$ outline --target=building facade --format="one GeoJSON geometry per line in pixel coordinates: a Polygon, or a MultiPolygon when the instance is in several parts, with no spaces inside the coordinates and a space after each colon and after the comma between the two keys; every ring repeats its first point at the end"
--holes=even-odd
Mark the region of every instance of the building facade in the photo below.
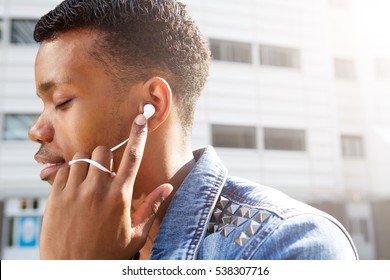
{"type": "MultiPolygon", "coordinates": [[[[227,166],[231,175],[242,176],[279,189],[296,198],[323,209],[338,218],[350,232],[363,259],[389,259],[390,222],[385,220],[385,210],[390,208],[390,188],[387,172],[390,162],[390,42],[383,34],[384,26],[388,26],[384,8],[387,3],[383,0],[298,0],[294,1],[284,0],[185,0],[191,13],[207,38],[213,55],[210,78],[198,105],[193,131],[193,149],[210,144],[214,145],[227,166]]],[[[28,141],[26,132],[43,108],[35,93],[33,66],[38,45],[33,42],[31,35],[36,19],[60,2],[55,0],[0,0],[0,198],[2,202],[2,259],[37,258],[37,236],[49,186],[38,180],[39,168],[32,158],[39,146],[28,141]]]]}

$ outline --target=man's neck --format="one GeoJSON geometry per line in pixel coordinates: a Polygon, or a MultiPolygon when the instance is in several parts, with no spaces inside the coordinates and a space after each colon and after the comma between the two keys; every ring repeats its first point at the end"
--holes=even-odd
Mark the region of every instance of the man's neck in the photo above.
{"type": "Polygon", "coordinates": [[[139,170],[134,188],[133,198],[138,199],[148,194],[161,184],[171,184],[175,190],[180,186],[185,178],[192,169],[195,163],[194,157],[190,145],[182,146],[184,145],[175,144],[171,142],[167,145],[162,144],[154,145],[148,145],[149,141],[146,146],[141,166],[139,170]]]}
{"type": "Polygon", "coordinates": [[[141,203],[149,193],[162,184],[171,184],[174,189],[172,193],[166,200],[160,208],[157,214],[156,219],[151,229],[146,243],[144,247],[141,251],[141,258],[149,258],[150,250],[172,198],[174,194],[182,184],[184,180],[191,171],[195,164],[195,160],[193,156],[190,143],[186,144],[182,143],[174,143],[174,141],[165,141],[161,144],[163,138],[157,137],[150,137],[146,146],[142,164],[137,176],[136,182],[133,193],[133,205],[135,209],[141,203]],[[160,143],[154,142],[159,140],[160,143]]]}

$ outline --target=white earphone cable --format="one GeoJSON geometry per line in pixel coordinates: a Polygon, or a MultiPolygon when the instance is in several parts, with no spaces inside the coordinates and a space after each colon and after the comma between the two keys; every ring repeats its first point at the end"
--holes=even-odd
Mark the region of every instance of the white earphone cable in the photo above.
{"type": "MultiPolygon", "coordinates": [[[[71,165],[78,162],[86,162],[96,167],[102,171],[105,172],[110,173],[113,177],[116,175],[114,171],[109,170],[103,166],[99,163],[93,160],[89,159],[77,159],[75,160],[69,161],[69,163],[67,164],[71,165]]],[[[148,103],[149,104],[145,104],[144,108],[144,112],[143,115],[144,115],[146,119],[148,119],[155,113],[155,109],[153,105],[148,103]]],[[[113,152],[125,144],[130,140],[128,139],[126,139],[126,140],[122,142],[109,150],[111,150],[111,152],[113,152]]]]}

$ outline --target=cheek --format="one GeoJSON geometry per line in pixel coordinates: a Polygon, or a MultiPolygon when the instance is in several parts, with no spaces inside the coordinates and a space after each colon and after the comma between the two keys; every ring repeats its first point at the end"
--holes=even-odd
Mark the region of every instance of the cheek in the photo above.
{"type": "Polygon", "coordinates": [[[128,137],[128,129],[124,129],[126,125],[130,128],[131,122],[127,124],[128,120],[123,120],[123,115],[127,115],[120,109],[120,106],[114,106],[105,102],[106,106],[98,105],[96,100],[85,102],[79,99],[77,103],[67,111],[63,112],[58,116],[56,124],[56,133],[57,141],[62,149],[65,160],[71,160],[76,152],[83,152],[90,155],[96,147],[102,145],[111,148],[117,145],[128,137]]]}
{"type": "Polygon", "coordinates": [[[94,132],[90,131],[90,127],[86,125],[86,123],[80,120],[75,120],[69,119],[64,123],[57,125],[56,130],[56,140],[62,150],[64,158],[68,161],[72,159],[76,152],[81,152],[85,153],[90,154],[93,149],[94,143],[94,132]]]}
{"type": "Polygon", "coordinates": [[[66,123],[66,131],[68,131],[68,146],[73,158],[74,152],[83,152],[89,154],[98,146],[102,145],[110,148],[116,145],[119,137],[116,124],[114,120],[110,118],[111,115],[101,111],[99,114],[90,113],[78,118],[72,119],[66,123]]]}

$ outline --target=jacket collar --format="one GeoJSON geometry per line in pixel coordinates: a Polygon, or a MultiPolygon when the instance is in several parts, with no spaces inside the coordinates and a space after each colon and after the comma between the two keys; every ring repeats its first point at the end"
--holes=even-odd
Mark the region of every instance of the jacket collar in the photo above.
{"type": "Polygon", "coordinates": [[[194,259],[200,242],[207,230],[207,225],[227,177],[227,170],[212,147],[210,146],[194,152],[196,164],[192,170],[187,176],[173,198],[163,220],[151,251],[150,259],[194,259]]]}

